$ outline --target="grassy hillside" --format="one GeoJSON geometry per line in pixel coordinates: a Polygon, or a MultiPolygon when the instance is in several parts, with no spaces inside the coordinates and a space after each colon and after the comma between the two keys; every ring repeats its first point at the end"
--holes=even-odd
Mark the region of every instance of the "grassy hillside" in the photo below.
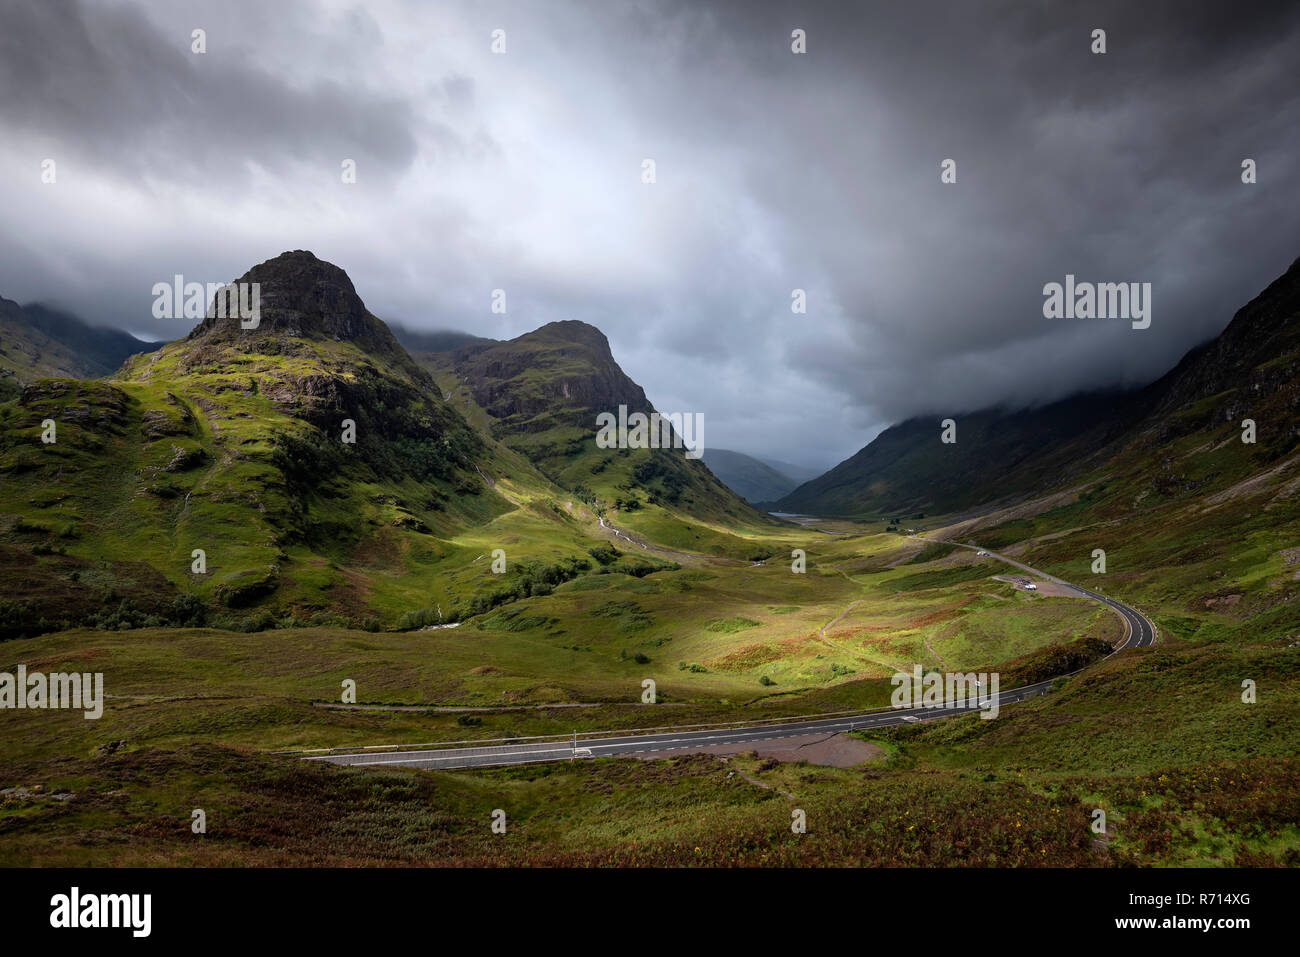
{"type": "Polygon", "coordinates": [[[29,303],[23,307],[23,312],[31,326],[74,351],[85,367],[84,377],[92,376],[96,377],[111,376],[130,356],[155,351],[164,343],[156,341],[143,341],[119,329],[92,325],[77,316],[60,309],[39,303],[29,303]]]}
{"type": "Polygon", "coordinates": [[[243,278],[262,283],[262,321],[257,331],[243,332],[234,320],[205,320],[188,338],[131,361],[111,382],[39,379],[0,409],[0,568],[5,570],[3,630],[10,635],[63,624],[220,624],[250,628],[310,621],[393,624],[407,611],[454,616],[453,606],[495,586],[482,553],[508,548],[512,565],[584,554],[590,517],[519,456],[480,436],[440,399],[432,382],[361,303],[342,271],[301,252],[269,261],[243,278]],[[206,572],[193,570],[195,548],[206,553],[206,572]],[[41,441],[47,420],[56,424],[56,442],[41,441]],[[345,421],[351,421],[355,442],[345,442],[345,421]]]}
{"type": "Polygon", "coordinates": [[[32,325],[18,304],[0,297],[0,400],[12,398],[24,385],[42,377],[94,375],[93,370],[72,349],[53,339],[32,325]]]}
{"type": "Polygon", "coordinates": [[[12,398],[25,385],[45,377],[94,378],[111,374],[131,355],[156,349],[161,343],[144,343],[119,330],[94,327],[67,313],[37,304],[21,307],[16,303],[0,297],[0,400],[12,398]]]}

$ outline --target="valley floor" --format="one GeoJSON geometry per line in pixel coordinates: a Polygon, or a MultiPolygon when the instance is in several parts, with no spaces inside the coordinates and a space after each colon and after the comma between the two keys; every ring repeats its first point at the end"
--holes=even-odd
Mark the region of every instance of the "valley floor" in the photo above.
{"type": "Polygon", "coordinates": [[[996,559],[850,522],[755,533],[770,557],[748,562],[709,556],[651,575],[588,575],[466,620],[460,627],[393,632],[291,627],[250,634],[207,629],[77,630],[6,642],[0,648],[8,670],[103,672],[107,699],[99,721],[68,711],[0,711],[0,864],[53,864],[932,865],[1294,864],[1300,862],[1297,653],[1260,630],[1224,628],[1193,638],[1148,593],[1141,595],[1161,630],[1161,644],[1097,661],[1041,698],[1009,706],[992,722],[971,716],[855,734],[861,743],[809,743],[814,762],[764,747],[647,759],[624,758],[457,771],[334,767],[273,752],[685,726],[887,706],[895,670],[1003,671],[1003,684],[1073,670],[1061,649],[1123,638],[1121,620],[1090,600],[1028,591],[996,559]],[[1241,702],[1243,675],[1260,682],[1258,703],[1241,702]],[[657,703],[640,703],[645,678],[656,681],[657,703]],[[807,814],[807,833],[790,831],[795,809],[807,814]],[[194,808],[206,815],[206,835],[190,829],[194,808]],[[806,571],[792,571],[792,549],[806,551],[806,571]],[[507,833],[491,830],[495,810],[506,812],[507,833]],[[1104,834],[1092,828],[1097,808],[1107,812],[1104,834]],[[355,703],[339,700],[347,681],[355,682],[355,703]]]}

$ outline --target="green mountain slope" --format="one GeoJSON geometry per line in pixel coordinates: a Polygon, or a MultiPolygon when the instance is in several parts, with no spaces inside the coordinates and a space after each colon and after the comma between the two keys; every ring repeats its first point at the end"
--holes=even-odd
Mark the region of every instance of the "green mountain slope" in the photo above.
{"type": "Polygon", "coordinates": [[[96,378],[108,375],[116,370],[128,356],[158,348],[159,343],[146,343],[117,330],[94,327],[69,314],[40,305],[21,307],[15,302],[0,297],[0,399],[12,397],[24,385],[42,377],[96,378]]]}
{"type": "Polygon", "coordinates": [[[12,397],[24,384],[44,376],[81,375],[88,373],[87,367],[72,351],[32,326],[17,303],[0,297],[0,398],[12,397]]]}
{"type": "Polygon", "coordinates": [[[482,433],[523,454],[552,480],[605,517],[641,537],[672,547],[726,554],[749,552],[752,547],[729,533],[735,528],[770,525],[770,520],[721,483],[701,461],[687,458],[683,448],[637,449],[601,449],[596,443],[598,413],[616,413],[620,405],[646,414],[655,411],[642,389],[618,367],[605,336],[597,328],[578,321],[553,322],[508,342],[480,343],[441,353],[417,353],[419,360],[432,371],[445,394],[482,433]]]}
{"type": "Polygon", "coordinates": [[[1103,451],[1137,422],[1141,412],[1132,394],[1080,396],[1034,410],[1012,412],[989,410],[957,417],[957,443],[942,444],[940,417],[912,419],[883,431],[874,441],[846,461],[781,498],[774,507],[780,511],[825,515],[862,516],[947,512],[1019,500],[1069,480],[1100,460],[1103,451]]]}
{"type": "Polygon", "coordinates": [[[1159,495],[1225,485],[1249,476],[1292,453],[1300,439],[1300,320],[1300,260],[1239,312],[1219,338],[1188,353],[1174,369],[1148,387],[1125,393],[1075,397],[1037,409],[1013,412],[990,410],[957,417],[957,443],[941,444],[939,418],[911,420],[891,428],[851,458],[784,497],[776,506],[784,511],[846,515],[946,513],[1011,502],[1105,473],[1137,480],[1150,469],[1152,492],[1159,495]],[[1237,442],[1243,418],[1254,418],[1258,434],[1255,444],[1237,442]]]}
{"type": "Polygon", "coordinates": [[[30,324],[75,352],[85,365],[89,373],[95,376],[113,375],[130,356],[154,351],[164,344],[159,341],[142,341],[119,329],[91,325],[73,314],[39,303],[29,303],[22,308],[30,324]]]}
{"type": "Polygon", "coordinates": [[[562,493],[523,458],[481,435],[441,398],[435,384],[365,307],[344,271],[300,250],[260,264],[238,281],[261,283],[261,319],[256,330],[242,330],[237,319],[205,319],[184,339],[129,361],[114,380],[38,379],[0,408],[0,576],[7,600],[25,602],[23,614],[71,623],[129,601],[121,620],[190,621],[199,603],[265,623],[267,615],[359,622],[374,615],[391,624],[405,609],[440,608],[453,618],[457,602],[500,587],[479,557],[495,543],[535,541],[538,561],[582,553],[594,518],[579,507],[559,505],[562,493]],[[206,570],[194,571],[195,550],[203,550],[206,570]],[[52,421],[56,441],[41,441],[52,421]]]}

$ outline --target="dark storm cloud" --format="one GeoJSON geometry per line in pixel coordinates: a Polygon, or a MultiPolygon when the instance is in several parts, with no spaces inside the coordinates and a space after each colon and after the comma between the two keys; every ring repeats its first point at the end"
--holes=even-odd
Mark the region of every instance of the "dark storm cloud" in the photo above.
{"type": "Polygon", "coordinates": [[[1186,4],[1119,5],[1082,11],[1060,5],[915,3],[857,9],[772,6],[759,13],[748,3],[711,8],[706,27],[723,35],[739,60],[773,62],[758,99],[781,135],[771,136],[729,102],[707,123],[754,136],[748,190],[782,222],[789,259],[825,276],[836,314],[848,321],[851,346],[828,351],[818,337],[821,304],[814,299],[806,324],[791,323],[791,362],[841,389],[864,421],[1046,400],[1083,388],[1143,382],[1165,370],[1188,347],[1219,330],[1234,310],[1300,253],[1300,204],[1295,204],[1298,88],[1291,79],[1298,42],[1296,10],[1282,5],[1192,9],[1186,4]],[[1150,281],[1155,288],[1155,323],[1140,334],[1114,324],[1050,324],[1041,317],[1042,285],[1069,272],[1082,279],[1150,281]],[[806,59],[773,52],[772,36],[796,25],[809,31],[806,59]],[[1267,188],[1240,184],[1240,161],[1249,155],[1269,170],[1267,188]],[[949,156],[958,162],[958,185],[939,185],[938,163],[949,156]],[[1092,55],[1088,44],[1093,27],[1107,29],[1108,53],[1092,55]]]}
{"type": "MultiPolygon", "coordinates": [[[[281,174],[306,161],[351,158],[396,172],[407,165],[416,151],[408,103],[320,78],[302,89],[271,73],[256,61],[194,54],[189,29],[163,33],[137,9],[73,0],[6,4],[0,40],[0,121],[9,131],[39,130],[55,152],[87,165],[115,169],[123,176],[174,178],[192,168],[193,173],[235,183],[253,164],[281,174]]],[[[223,31],[211,28],[207,39],[215,49],[229,38],[223,31]]]]}
{"type": "Polygon", "coordinates": [[[58,301],[155,336],[184,332],[149,320],[145,290],[174,271],[221,281],[285,249],[305,247],[345,267],[373,311],[409,325],[509,338],[552,319],[582,318],[606,332],[620,362],[662,409],[705,412],[709,444],[828,466],[899,418],[1047,401],[1081,389],[1141,384],[1162,373],[1300,255],[1300,87],[1293,81],[1300,24],[1294,4],[941,2],[882,4],[729,2],[377,4],[187,0],[167,5],[50,3],[5,10],[0,42],[0,166],[12,229],[0,236],[0,295],[58,301]],[[1082,280],[1151,282],[1153,324],[1044,320],[1042,286],[1072,273],[1082,280]],[[55,193],[32,184],[39,157],[68,154],[74,165],[55,193]],[[359,188],[339,188],[339,158],[359,159],[359,188]],[[207,25],[210,53],[189,54],[190,27],[207,25]],[[508,290],[509,315],[489,313],[490,290],[508,290]],[[493,57],[488,35],[505,28],[510,52],[493,57]],[[1240,161],[1258,161],[1259,184],[1240,183],[1240,161]],[[808,291],[808,315],[790,313],[793,288],[808,291]],[[939,162],[957,160],[957,184],[940,184],[939,162]],[[791,54],[790,31],[807,30],[808,53],[791,54]],[[1089,52],[1094,27],[1107,30],[1107,54],[1089,52]],[[644,158],[657,162],[656,185],[639,182],[644,158]]]}

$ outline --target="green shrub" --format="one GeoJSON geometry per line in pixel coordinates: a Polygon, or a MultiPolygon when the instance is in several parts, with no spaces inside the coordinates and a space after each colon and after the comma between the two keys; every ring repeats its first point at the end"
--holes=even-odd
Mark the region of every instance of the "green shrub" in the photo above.
{"type": "Polygon", "coordinates": [[[727,618],[712,619],[705,623],[705,629],[712,632],[731,633],[758,626],[760,622],[744,617],[736,616],[727,618]]]}
{"type": "Polygon", "coordinates": [[[163,617],[167,619],[168,623],[178,627],[201,627],[205,625],[208,617],[208,608],[196,595],[188,594],[174,598],[165,610],[163,617]]]}
{"type": "MultiPolygon", "coordinates": [[[[423,608],[406,612],[401,615],[396,626],[397,630],[412,630],[441,623],[441,619],[436,609],[429,608],[423,608]]],[[[366,630],[378,630],[378,627],[372,629],[367,628],[366,630]]]]}
{"type": "Polygon", "coordinates": [[[19,638],[32,637],[53,629],[54,625],[39,616],[28,601],[0,599],[0,640],[19,638]]]}
{"type": "Polygon", "coordinates": [[[588,549],[588,553],[602,566],[609,565],[621,557],[623,553],[611,544],[603,543],[588,549]]]}

